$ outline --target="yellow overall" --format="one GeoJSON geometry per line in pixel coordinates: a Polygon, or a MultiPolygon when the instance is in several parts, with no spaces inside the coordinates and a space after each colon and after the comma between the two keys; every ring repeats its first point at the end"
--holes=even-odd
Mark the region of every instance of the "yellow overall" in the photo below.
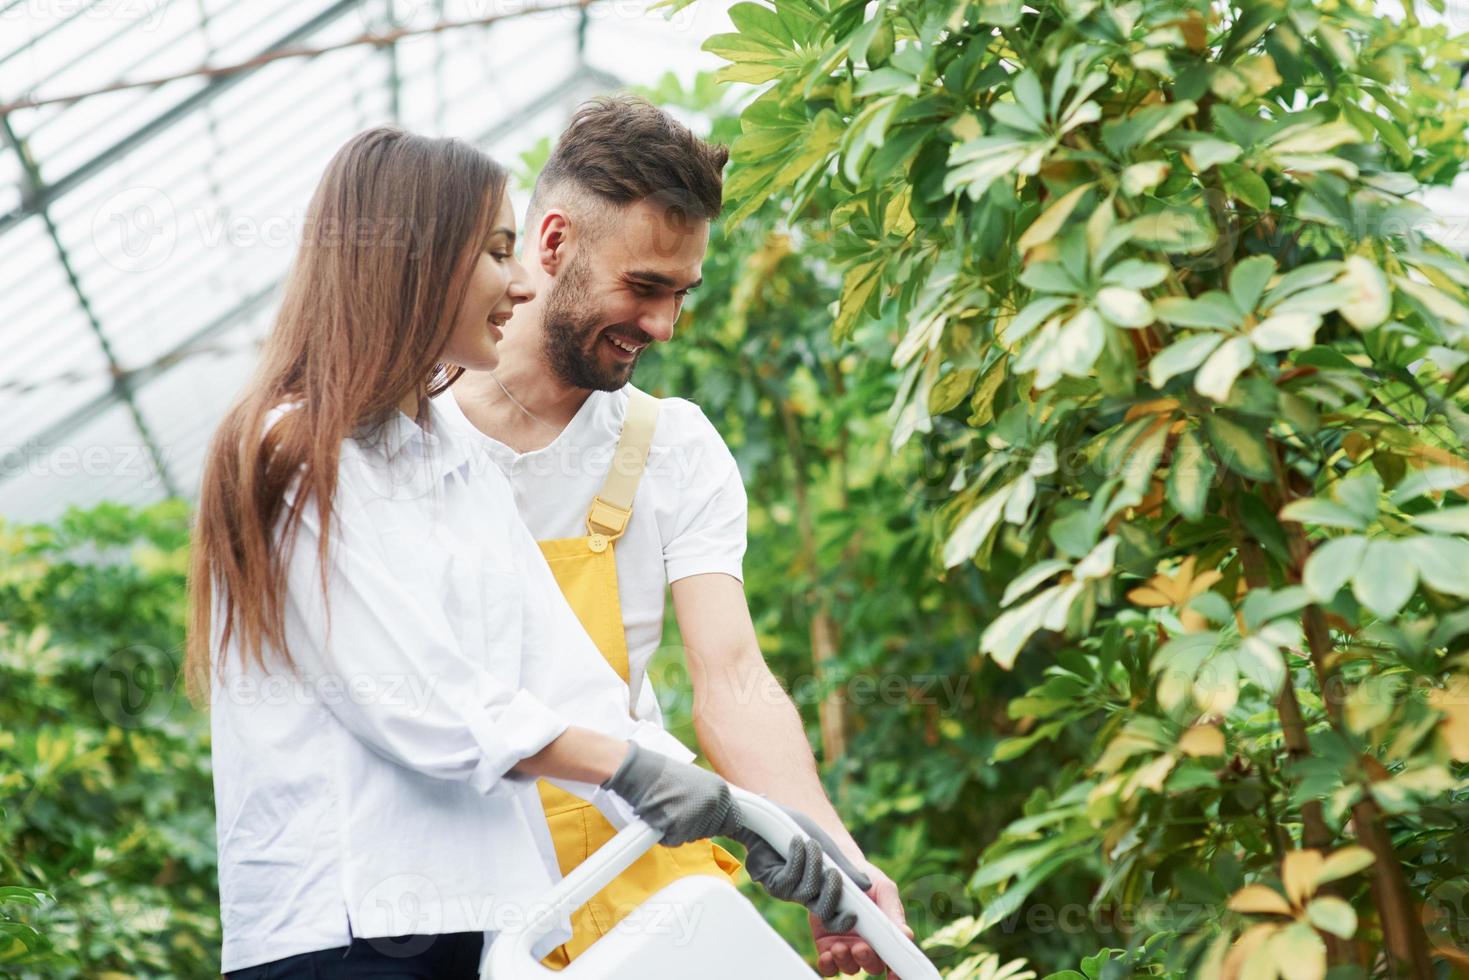
{"type": "MultiPolygon", "coordinates": [[[[540,546],[568,602],[601,652],[625,683],[629,682],[629,658],[622,618],[614,546],[630,520],[634,495],[644,469],[659,407],[657,399],[629,387],[629,407],[609,475],[587,514],[587,536],[541,541],[540,546]]],[[[695,874],[710,874],[735,880],[741,862],[712,841],[697,841],[676,848],[654,847],[572,915],[573,937],[550,953],[542,962],[554,970],[565,966],[653,893],[677,878],[695,874]]],[[[544,781],[537,783],[563,875],[570,872],[617,832],[593,805],[544,781]]]]}

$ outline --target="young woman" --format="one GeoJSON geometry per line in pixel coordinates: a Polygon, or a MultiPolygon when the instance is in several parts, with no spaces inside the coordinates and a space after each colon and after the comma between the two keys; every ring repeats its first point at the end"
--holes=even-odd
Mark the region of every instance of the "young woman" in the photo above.
{"type": "Polygon", "coordinates": [[[514,254],[514,223],[503,169],[470,145],[382,128],[354,137],[332,160],[310,204],[304,240],[256,373],[217,431],[204,470],[192,558],[188,666],[192,692],[212,708],[224,971],[232,978],[476,977],[486,932],[513,926],[551,882],[556,864],[533,779],[552,778],[622,815],[642,817],[674,844],[736,830],[727,784],[687,762],[692,754],[657,728],[630,720],[626,690],[576,620],[515,509],[505,478],[441,422],[430,400],[464,369],[493,369],[501,324],[532,294],[514,254]]]}

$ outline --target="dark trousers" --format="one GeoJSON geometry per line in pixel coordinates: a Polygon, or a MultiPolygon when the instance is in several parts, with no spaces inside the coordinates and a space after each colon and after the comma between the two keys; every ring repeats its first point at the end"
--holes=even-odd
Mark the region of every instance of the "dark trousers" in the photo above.
{"type": "Polygon", "coordinates": [[[305,953],[228,973],[225,980],[356,980],[361,977],[376,980],[477,980],[479,962],[483,947],[483,932],[465,932],[439,935],[414,935],[368,939],[354,937],[349,946],[305,953]]]}

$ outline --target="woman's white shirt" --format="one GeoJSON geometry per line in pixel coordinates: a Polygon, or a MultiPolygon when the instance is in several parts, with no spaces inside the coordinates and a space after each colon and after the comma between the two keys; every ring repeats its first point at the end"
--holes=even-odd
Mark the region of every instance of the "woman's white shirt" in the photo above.
{"type": "MultiPolygon", "coordinates": [[[[627,689],[580,626],[516,510],[509,484],[480,449],[455,434],[433,407],[428,432],[401,413],[369,436],[343,441],[324,595],[317,554],[321,531],[314,503],[308,506],[287,567],[286,642],[298,668],[294,675],[273,658],[264,672],[231,649],[212,686],[212,732],[223,940],[223,972],[310,951],[347,945],[352,936],[370,938],[514,928],[559,875],[534,782],[509,771],[574,724],[638,742],[685,761],[693,754],[656,726],[630,718],[627,689]]],[[[620,819],[630,815],[622,802],[590,785],[562,783],[620,819]]]]}

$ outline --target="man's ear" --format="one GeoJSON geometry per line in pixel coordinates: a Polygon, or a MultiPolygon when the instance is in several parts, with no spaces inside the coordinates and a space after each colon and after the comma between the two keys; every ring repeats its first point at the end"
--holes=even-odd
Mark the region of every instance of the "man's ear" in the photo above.
{"type": "Polygon", "coordinates": [[[552,207],[543,214],[536,229],[535,248],[535,259],[546,274],[554,277],[564,268],[571,257],[574,246],[574,229],[566,212],[552,207]]]}

